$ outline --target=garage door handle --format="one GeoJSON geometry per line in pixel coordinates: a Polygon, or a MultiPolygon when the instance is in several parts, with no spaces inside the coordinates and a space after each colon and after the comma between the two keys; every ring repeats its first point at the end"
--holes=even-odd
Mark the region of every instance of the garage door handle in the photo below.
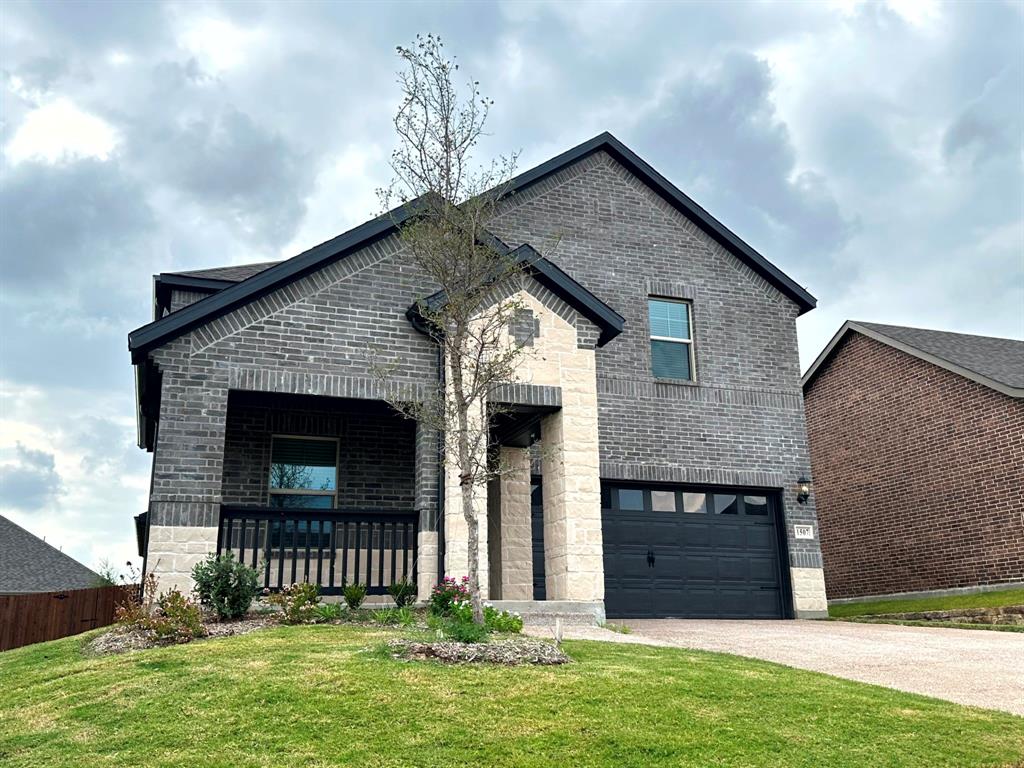
{"type": "Polygon", "coordinates": [[[653,550],[649,549],[647,555],[647,562],[649,567],[653,567],[655,563],[655,556],[653,550]]]}

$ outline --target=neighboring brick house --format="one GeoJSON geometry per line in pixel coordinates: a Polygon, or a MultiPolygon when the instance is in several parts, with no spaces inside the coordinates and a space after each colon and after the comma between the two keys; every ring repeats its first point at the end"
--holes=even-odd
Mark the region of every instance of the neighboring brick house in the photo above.
{"type": "Polygon", "coordinates": [[[932,591],[1024,582],[1024,342],[853,321],[845,323],[804,376],[803,383],[826,583],[829,599],[932,591]]]}
{"type": "MultiPolygon", "coordinates": [[[[797,480],[809,471],[795,321],[815,300],[609,134],[603,134],[514,179],[489,230],[529,266],[517,295],[530,310],[514,321],[509,335],[529,345],[517,381],[493,393],[492,400],[506,404],[492,436],[511,471],[480,497],[482,583],[491,600],[515,601],[529,609],[623,616],[777,617],[823,615],[826,607],[813,499],[797,501],[797,480]]],[[[304,578],[320,581],[325,593],[337,593],[343,579],[368,582],[374,594],[403,573],[414,572],[422,598],[440,574],[462,576],[469,562],[458,492],[431,430],[397,416],[383,401],[381,386],[373,375],[368,349],[400,361],[392,376],[406,398],[422,397],[439,385],[438,349],[419,327],[415,304],[437,290],[404,259],[396,227],[406,214],[394,211],[283,262],[158,275],[155,285],[156,319],[128,337],[138,381],[139,445],[154,452],[152,488],[143,539],[147,567],[165,584],[188,586],[191,567],[206,551],[230,550],[260,567],[269,587],[304,578]]]]}

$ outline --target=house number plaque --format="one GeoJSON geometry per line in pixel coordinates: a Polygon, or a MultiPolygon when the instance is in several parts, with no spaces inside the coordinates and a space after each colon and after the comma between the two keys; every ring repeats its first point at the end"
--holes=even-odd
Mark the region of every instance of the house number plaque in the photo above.
{"type": "Polygon", "coordinates": [[[797,539],[804,539],[813,540],[814,536],[814,530],[812,525],[794,525],[794,537],[797,539]]]}

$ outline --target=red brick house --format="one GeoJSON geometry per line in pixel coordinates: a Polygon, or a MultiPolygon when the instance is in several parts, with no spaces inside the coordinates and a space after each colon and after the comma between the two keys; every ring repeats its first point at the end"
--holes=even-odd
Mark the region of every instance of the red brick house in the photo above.
{"type": "Polygon", "coordinates": [[[944,590],[1024,582],[1024,341],[847,321],[802,378],[827,594],[830,599],[944,590]]]}

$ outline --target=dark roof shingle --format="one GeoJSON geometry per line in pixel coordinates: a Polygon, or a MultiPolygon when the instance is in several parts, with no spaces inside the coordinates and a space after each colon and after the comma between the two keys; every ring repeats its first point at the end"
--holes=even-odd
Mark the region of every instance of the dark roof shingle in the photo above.
{"type": "Polygon", "coordinates": [[[100,576],[93,571],[5,517],[0,516],[0,594],[46,592],[91,588],[100,576]]]}
{"type": "Polygon", "coordinates": [[[172,275],[201,278],[234,282],[240,282],[281,262],[273,261],[249,264],[218,267],[198,270],[183,271],[167,273],[172,275]]]}
{"type": "Polygon", "coordinates": [[[1016,388],[1024,388],[1024,341],[1004,338],[982,336],[873,323],[858,322],[857,325],[866,327],[921,351],[954,364],[997,382],[1016,388]]]}
{"type": "Polygon", "coordinates": [[[858,321],[847,321],[834,336],[803,375],[802,382],[804,389],[808,388],[848,334],[854,332],[864,335],[1013,397],[1024,397],[1024,341],[1005,338],[983,336],[858,321]]]}

